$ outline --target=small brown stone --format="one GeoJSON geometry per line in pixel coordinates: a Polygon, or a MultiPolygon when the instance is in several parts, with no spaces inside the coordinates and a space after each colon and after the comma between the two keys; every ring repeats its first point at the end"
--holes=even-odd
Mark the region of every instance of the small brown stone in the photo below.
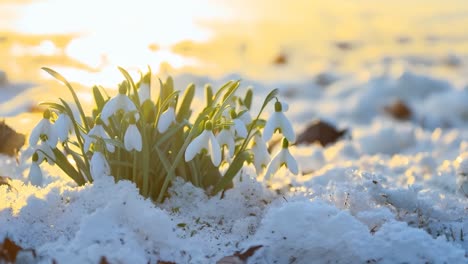
{"type": "Polygon", "coordinates": [[[388,114],[394,118],[398,120],[408,120],[412,117],[412,112],[408,105],[398,98],[397,100],[392,103],[391,104],[384,107],[384,111],[388,114]]]}
{"type": "Polygon", "coordinates": [[[273,64],[278,65],[283,65],[287,64],[288,60],[287,56],[284,53],[280,53],[280,55],[279,53],[273,61],[273,64]]]}

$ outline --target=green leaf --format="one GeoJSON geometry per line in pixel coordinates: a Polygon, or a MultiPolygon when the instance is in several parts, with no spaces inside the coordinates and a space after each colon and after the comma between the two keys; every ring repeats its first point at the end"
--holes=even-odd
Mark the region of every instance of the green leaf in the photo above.
{"type": "Polygon", "coordinates": [[[137,107],[141,106],[140,105],[140,103],[137,88],[134,81],[130,75],[126,70],[121,67],[118,67],[119,71],[123,74],[132,89],[135,96],[133,98],[135,102],[137,107]]]}
{"type": "Polygon", "coordinates": [[[205,94],[207,106],[211,106],[213,102],[213,91],[211,85],[207,84],[205,87],[205,94]]]}
{"type": "Polygon", "coordinates": [[[50,108],[58,110],[60,112],[64,113],[66,112],[65,107],[59,104],[52,102],[40,102],[39,105],[42,105],[50,107],[50,108]]]}
{"type": "Polygon", "coordinates": [[[242,168],[244,164],[244,162],[248,159],[250,155],[249,151],[243,151],[236,155],[236,156],[233,161],[224,175],[218,183],[213,190],[213,195],[217,194],[220,191],[224,189],[230,184],[231,184],[233,179],[242,168]]]}
{"type": "Polygon", "coordinates": [[[176,119],[178,122],[182,122],[185,119],[189,119],[189,118],[191,114],[191,104],[193,100],[195,93],[195,86],[192,82],[191,84],[189,84],[184,93],[183,97],[182,102],[179,108],[176,119]]]}
{"type": "Polygon", "coordinates": [[[98,86],[93,86],[92,90],[93,94],[96,104],[99,114],[101,112],[104,105],[106,101],[103,96],[98,86]]]}
{"type": "Polygon", "coordinates": [[[76,93],[70,83],[61,75],[55,71],[51,69],[46,67],[42,67],[42,69],[58,80],[65,84],[69,89],[77,106],[79,111],[85,127],[86,127],[86,130],[89,130],[89,127],[86,121],[86,117],[84,113],[83,109],[79,100],[76,94],[76,93]]]}
{"type": "Polygon", "coordinates": [[[52,150],[55,156],[55,163],[70,177],[80,186],[85,184],[85,180],[81,174],[70,164],[67,158],[61,151],[56,148],[52,149],[52,150]]]}
{"type": "Polygon", "coordinates": [[[251,108],[253,96],[253,92],[251,88],[250,87],[247,91],[243,101],[243,104],[250,110],[251,108]]]}

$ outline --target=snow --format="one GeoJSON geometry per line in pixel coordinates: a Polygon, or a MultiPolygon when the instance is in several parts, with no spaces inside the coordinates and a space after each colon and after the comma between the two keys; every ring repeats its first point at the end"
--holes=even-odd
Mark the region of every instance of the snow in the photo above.
{"type": "MultiPolygon", "coordinates": [[[[349,136],[324,148],[317,145],[290,146],[290,150],[297,160],[301,174],[293,175],[282,169],[269,181],[254,177],[254,166],[248,165],[235,179],[235,186],[222,196],[209,197],[203,191],[177,178],[170,190],[170,198],[158,206],[142,198],[133,184],[127,181],[114,182],[110,176],[99,177],[93,184],[78,187],[55,167],[43,166],[44,180],[42,188],[27,183],[30,150],[23,148],[17,164],[14,158],[0,155],[0,174],[12,177],[11,187],[0,186],[0,238],[7,236],[26,248],[35,248],[38,257],[31,262],[46,263],[98,263],[103,255],[111,263],[155,263],[160,260],[182,263],[215,263],[222,258],[258,245],[262,246],[247,262],[256,263],[468,263],[468,198],[464,190],[468,190],[468,93],[466,76],[455,79],[444,79],[428,72],[405,67],[400,71],[377,71],[365,66],[354,74],[331,72],[334,82],[326,87],[317,87],[313,78],[292,83],[243,79],[245,87],[253,84],[259,98],[274,87],[279,87],[289,106],[288,116],[293,122],[294,128],[299,131],[315,118],[322,118],[339,127],[349,129],[349,136]],[[414,114],[408,121],[396,121],[381,109],[396,99],[401,99],[412,108],[414,114]],[[296,93],[287,94],[292,86],[296,93]]],[[[22,113],[27,110],[12,103],[28,104],[33,98],[44,98],[34,89],[17,91],[31,96],[15,97],[10,88],[0,91],[0,96],[6,103],[0,106],[1,114],[26,134],[42,116],[22,113]]],[[[184,86],[189,80],[201,85],[210,81],[215,86],[237,74],[218,79],[188,74],[175,76],[175,83],[184,86]]],[[[378,61],[382,68],[400,67],[392,62],[378,61]]],[[[457,57],[457,64],[466,65],[465,57],[457,57]]]]}

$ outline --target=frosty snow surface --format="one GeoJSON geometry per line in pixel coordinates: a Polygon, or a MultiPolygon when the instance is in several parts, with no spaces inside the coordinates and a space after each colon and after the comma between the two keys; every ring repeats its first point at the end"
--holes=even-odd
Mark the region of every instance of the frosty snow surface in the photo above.
{"type": "MultiPolygon", "coordinates": [[[[304,80],[293,83],[271,83],[243,80],[243,84],[252,84],[260,93],[279,87],[281,96],[288,94],[289,114],[296,131],[301,131],[312,119],[321,118],[350,131],[346,138],[324,148],[317,145],[290,146],[290,150],[297,160],[302,174],[295,176],[284,170],[272,177],[272,186],[268,187],[261,180],[252,178],[254,166],[246,166],[235,179],[235,187],[225,192],[224,196],[207,197],[202,190],[178,179],[170,190],[171,198],[157,206],[139,196],[137,188],[128,181],[114,182],[112,178],[103,178],[79,188],[55,168],[44,166],[44,188],[24,184],[31,160],[21,160],[18,166],[15,160],[4,156],[0,157],[0,175],[12,176],[11,188],[0,186],[0,237],[8,236],[26,248],[36,248],[38,263],[51,263],[53,258],[59,263],[97,263],[103,255],[111,263],[154,263],[160,260],[182,263],[214,263],[221,258],[257,245],[263,246],[249,259],[248,263],[466,263],[468,246],[468,199],[465,193],[468,189],[467,169],[468,145],[468,90],[465,70],[449,81],[409,68],[395,73],[382,62],[382,71],[370,71],[349,75],[331,72],[339,80],[327,87],[318,87],[314,80],[304,80]],[[412,108],[412,118],[403,122],[392,119],[382,109],[398,98],[412,108]]],[[[22,122],[26,118],[40,120],[30,114],[8,115],[7,122],[18,125],[20,131],[26,133],[36,122],[22,122]]],[[[182,86],[189,82],[205,84],[207,76],[178,75],[174,81],[182,86]]],[[[6,103],[1,106],[3,117],[12,112],[13,105],[6,103]]],[[[25,93],[38,96],[32,88],[25,93]]],[[[224,80],[209,80],[215,85],[224,80]]],[[[32,98],[23,96],[23,103],[32,98]]]]}

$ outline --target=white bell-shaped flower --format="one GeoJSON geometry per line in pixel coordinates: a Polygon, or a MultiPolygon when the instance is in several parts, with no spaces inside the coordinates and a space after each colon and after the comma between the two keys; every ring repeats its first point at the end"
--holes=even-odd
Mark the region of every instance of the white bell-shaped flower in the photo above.
{"type": "Polygon", "coordinates": [[[234,137],[229,127],[225,127],[227,128],[223,128],[220,133],[216,136],[216,138],[221,148],[222,148],[226,147],[228,151],[229,157],[233,157],[234,156],[235,148],[235,142],[234,137]]]}
{"type": "Polygon", "coordinates": [[[140,104],[142,104],[147,100],[151,100],[151,91],[150,80],[151,76],[149,74],[151,73],[148,73],[148,75],[144,77],[138,89],[138,93],[140,104]]]}
{"type": "Polygon", "coordinates": [[[253,155],[253,161],[257,174],[258,175],[263,174],[262,173],[269,163],[271,159],[268,150],[266,142],[262,138],[259,133],[255,133],[253,140],[253,143],[251,148],[253,155]]]}
{"type": "Polygon", "coordinates": [[[98,150],[94,152],[90,162],[90,167],[91,175],[94,180],[98,179],[104,176],[109,176],[111,171],[108,162],[105,157],[101,151],[98,150]]]}
{"type": "Polygon", "coordinates": [[[216,166],[219,166],[221,162],[221,149],[212,131],[212,123],[208,120],[205,125],[204,131],[189,144],[186,150],[185,155],[185,161],[189,161],[193,159],[196,155],[200,153],[204,150],[207,150],[211,158],[212,163],[216,166]]]}
{"type": "Polygon", "coordinates": [[[34,153],[32,157],[32,161],[28,177],[29,182],[33,185],[38,187],[42,186],[43,182],[43,176],[40,166],[39,168],[40,161],[39,163],[39,158],[37,153],[34,153]]]}
{"type": "Polygon", "coordinates": [[[288,149],[289,143],[287,139],[283,137],[282,148],[273,158],[268,166],[268,167],[267,171],[265,175],[265,179],[267,180],[280,169],[280,167],[284,165],[287,169],[288,168],[290,172],[296,175],[299,171],[297,162],[294,158],[290,153],[288,149]]]}
{"type": "MultiPolygon", "coordinates": [[[[96,137],[104,139],[110,139],[110,137],[106,132],[102,125],[102,121],[99,116],[96,120],[96,124],[95,125],[88,133],[85,137],[84,148],[85,151],[89,151],[91,144],[96,143],[96,137]]],[[[108,151],[113,153],[115,150],[115,146],[111,144],[106,142],[106,147],[108,151]]]]}
{"type": "Polygon", "coordinates": [[[55,155],[53,152],[52,148],[45,142],[41,142],[40,144],[33,147],[38,156],[38,162],[41,163],[45,160],[51,165],[54,165],[55,163],[55,155]]]}
{"type": "Polygon", "coordinates": [[[58,137],[56,131],[53,127],[53,125],[50,121],[51,113],[48,109],[44,111],[43,118],[33,129],[31,132],[29,139],[29,144],[32,146],[36,146],[39,140],[47,142],[47,143],[50,147],[55,148],[58,142],[58,137]]]}
{"type": "Polygon", "coordinates": [[[248,132],[246,128],[246,126],[244,122],[238,118],[236,118],[232,120],[234,124],[234,127],[235,131],[239,137],[243,138],[247,137],[248,132]]]}
{"type": "Polygon", "coordinates": [[[245,111],[238,116],[238,119],[242,121],[245,125],[249,125],[252,121],[252,118],[249,110],[244,106],[242,112],[245,108],[246,111],[245,111]]]}
{"type": "MultiPolygon", "coordinates": [[[[126,94],[127,89],[125,85],[123,83],[119,88],[119,94],[109,100],[104,106],[101,113],[101,118],[106,125],[108,124],[108,119],[119,110],[122,110],[127,113],[128,112],[135,111],[137,110],[135,105],[126,94]]],[[[136,115],[137,120],[138,119],[138,115],[136,115]]]]}
{"type": "Polygon", "coordinates": [[[275,102],[275,112],[271,116],[266,123],[263,133],[263,139],[266,141],[270,140],[274,133],[278,131],[283,134],[283,135],[288,141],[293,142],[295,141],[296,137],[291,123],[284,114],[283,109],[283,104],[279,102],[275,102]]]}
{"type": "Polygon", "coordinates": [[[246,125],[237,115],[236,111],[233,109],[231,109],[228,115],[226,112],[226,110],[223,114],[223,115],[227,120],[231,120],[232,121],[234,125],[231,127],[231,131],[233,135],[236,135],[242,138],[244,138],[247,136],[248,132],[246,126],[246,125]]]}
{"type": "Polygon", "coordinates": [[[157,128],[160,133],[163,133],[167,131],[171,124],[175,123],[176,122],[176,118],[175,111],[174,107],[170,106],[168,109],[161,114],[158,121],[157,128]]]}
{"type": "Polygon", "coordinates": [[[124,136],[124,145],[127,151],[133,151],[131,150],[141,151],[142,149],[142,137],[135,123],[136,122],[133,116],[131,116],[130,119],[129,125],[124,136]]]}
{"type": "Polygon", "coordinates": [[[57,134],[59,140],[62,142],[66,141],[73,128],[72,120],[71,119],[67,114],[63,113],[61,113],[58,117],[54,124],[54,128],[57,134]]]}

